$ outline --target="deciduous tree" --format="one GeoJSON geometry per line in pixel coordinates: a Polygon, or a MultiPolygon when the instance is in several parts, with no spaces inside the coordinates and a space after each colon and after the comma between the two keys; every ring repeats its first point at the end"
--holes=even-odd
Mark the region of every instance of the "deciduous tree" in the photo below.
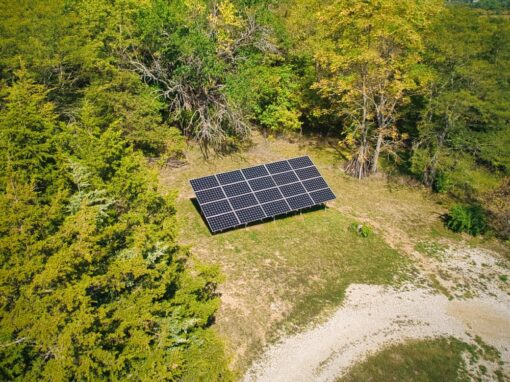
{"type": "Polygon", "coordinates": [[[390,150],[400,139],[397,124],[401,107],[409,102],[409,96],[416,89],[421,73],[420,63],[423,47],[422,33],[427,29],[433,17],[441,8],[440,1],[390,1],[382,0],[361,2],[350,0],[335,1],[317,13],[318,36],[314,41],[322,41],[316,50],[315,57],[319,73],[319,79],[313,86],[319,95],[329,101],[329,108],[323,112],[336,114],[342,117],[345,138],[342,143],[349,146],[352,151],[352,156],[345,169],[348,173],[359,178],[377,172],[380,153],[385,150],[390,150]]]}

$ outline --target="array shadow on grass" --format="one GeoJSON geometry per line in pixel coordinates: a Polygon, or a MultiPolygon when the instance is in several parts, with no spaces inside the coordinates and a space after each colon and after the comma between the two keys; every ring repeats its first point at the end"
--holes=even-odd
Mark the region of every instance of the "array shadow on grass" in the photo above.
{"type": "Polygon", "coordinates": [[[238,229],[257,225],[266,223],[272,221],[280,220],[285,219],[292,216],[300,214],[305,214],[313,212],[320,210],[324,210],[327,208],[326,204],[321,204],[295,211],[290,212],[285,214],[276,216],[273,218],[268,218],[258,221],[253,222],[243,225],[227,229],[222,231],[216,232],[212,232],[210,228],[204,215],[203,215],[198,202],[196,198],[190,198],[191,202],[198,213],[201,217],[203,222],[208,229],[211,235],[215,235],[220,234],[238,229]]]}

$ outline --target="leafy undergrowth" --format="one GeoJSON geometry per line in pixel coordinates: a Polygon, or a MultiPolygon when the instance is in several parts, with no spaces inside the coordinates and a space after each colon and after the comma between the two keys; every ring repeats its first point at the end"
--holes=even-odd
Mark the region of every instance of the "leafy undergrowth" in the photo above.
{"type": "Polygon", "coordinates": [[[376,381],[380,382],[391,381],[409,382],[485,380],[504,381],[504,376],[500,366],[500,356],[495,349],[485,344],[477,337],[472,345],[453,338],[440,338],[417,341],[412,341],[402,344],[393,345],[381,351],[362,362],[357,364],[344,376],[337,382],[366,381],[376,381]]]}

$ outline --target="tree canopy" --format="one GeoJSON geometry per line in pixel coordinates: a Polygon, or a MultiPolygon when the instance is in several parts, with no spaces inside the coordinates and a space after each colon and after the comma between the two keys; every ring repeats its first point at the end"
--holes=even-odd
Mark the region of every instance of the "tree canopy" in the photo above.
{"type": "Polygon", "coordinates": [[[0,377],[5,380],[228,380],[232,378],[221,341],[211,327],[220,300],[215,288],[222,278],[217,268],[198,263],[179,241],[173,193],[162,193],[151,162],[182,158],[188,142],[198,145],[206,157],[244,149],[254,128],[273,136],[304,134],[328,140],[345,160],[345,172],[359,179],[373,175],[382,169],[413,177],[435,192],[447,193],[456,201],[475,205],[477,213],[488,213],[493,229],[508,238],[508,193],[510,170],[510,24],[505,15],[508,1],[377,0],[369,1],[343,0],[145,0],[0,0],[0,207],[0,377]]]}
{"type": "Polygon", "coordinates": [[[190,251],[178,243],[173,193],[166,195],[159,190],[155,172],[149,169],[144,155],[178,155],[184,141],[179,131],[164,119],[164,102],[155,96],[156,91],[122,61],[120,51],[126,42],[119,20],[142,11],[135,2],[69,2],[39,1],[2,4],[7,16],[2,23],[2,86],[0,116],[0,203],[2,210],[0,221],[0,375],[3,380],[211,380],[230,379],[221,341],[210,326],[220,301],[214,289],[221,278],[217,268],[190,262],[190,251]]]}

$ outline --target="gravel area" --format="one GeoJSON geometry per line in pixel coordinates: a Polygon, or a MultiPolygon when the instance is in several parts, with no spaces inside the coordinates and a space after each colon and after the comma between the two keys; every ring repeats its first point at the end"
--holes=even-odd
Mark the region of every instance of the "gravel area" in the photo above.
{"type": "Polygon", "coordinates": [[[324,324],[296,335],[284,338],[269,348],[244,376],[244,381],[334,381],[348,370],[350,366],[388,345],[411,339],[419,339],[441,336],[452,336],[468,342],[473,340],[474,336],[480,336],[483,341],[499,350],[504,362],[503,368],[507,373],[510,369],[510,297],[506,283],[502,283],[494,273],[496,267],[502,267],[497,271],[508,272],[508,268],[496,262],[488,251],[470,249],[447,250],[442,265],[465,282],[469,280],[484,280],[483,285],[475,285],[476,289],[471,289],[470,298],[449,298],[428,287],[408,285],[398,288],[369,285],[350,285],[344,303],[324,324]]]}

